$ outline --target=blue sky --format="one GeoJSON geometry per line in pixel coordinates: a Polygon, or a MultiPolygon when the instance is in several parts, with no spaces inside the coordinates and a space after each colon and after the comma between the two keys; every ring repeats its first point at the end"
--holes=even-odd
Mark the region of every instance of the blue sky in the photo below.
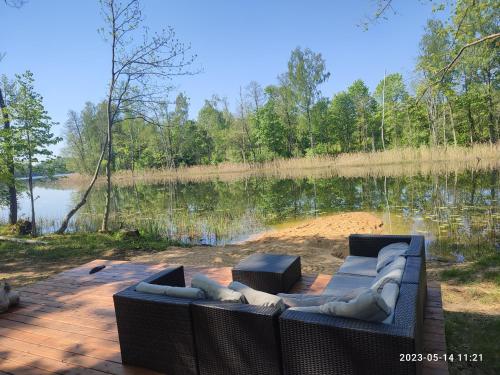
{"type": "MultiPolygon", "coordinates": [[[[433,16],[430,4],[422,1],[394,0],[396,14],[364,31],[358,25],[363,18],[373,12],[375,0],[329,1],[313,1],[277,0],[273,1],[213,0],[174,1],[168,0],[142,0],[147,25],[152,30],[158,30],[168,25],[173,26],[181,40],[191,44],[193,50],[198,56],[196,64],[204,73],[174,81],[179,91],[185,92],[190,99],[191,107],[190,116],[195,117],[205,100],[216,94],[226,96],[234,110],[240,87],[254,80],[265,86],[276,82],[277,75],[285,71],[291,50],[297,46],[308,47],[317,52],[321,52],[331,73],[330,80],[321,87],[324,96],[330,97],[361,77],[373,91],[385,72],[401,72],[410,82],[418,50],[418,44],[427,19],[433,16]]],[[[46,108],[55,121],[61,123],[55,131],[60,134],[69,109],[80,110],[86,101],[97,102],[105,97],[109,66],[109,49],[96,30],[103,25],[97,0],[30,0],[20,9],[8,8],[0,1],[0,17],[3,21],[0,36],[0,50],[7,53],[0,65],[0,73],[11,77],[28,69],[34,72],[37,90],[43,95],[46,108]]]]}

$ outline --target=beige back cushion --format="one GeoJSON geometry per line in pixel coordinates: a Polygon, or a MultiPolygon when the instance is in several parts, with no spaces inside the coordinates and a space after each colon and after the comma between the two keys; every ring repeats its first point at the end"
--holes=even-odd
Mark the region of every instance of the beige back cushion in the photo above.
{"type": "Polygon", "coordinates": [[[355,298],[347,302],[338,301],[325,304],[319,308],[322,313],[335,316],[340,316],[349,318],[353,318],[361,320],[370,321],[382,322],[391,314],[391,310],[379,293],[371,289],[368,289],[355,298]]]}
{"type": "Polygon", "coordinates": [[[398,257],[405,255],[409,247],[408,243],[402,242],[397,243],[393,243],[386,246],[381,249],[378,254],[377,260],[376,271],[379,272],[386,266],[398,257]]]}
{"type": "Polygon", "coordinates": [[[377,275],[372,284],[371,288],[375,290],[380,292],[385,284],[385,283],[389,282],[393,282],[399,285],[401,282],[404,270],[406,263],[406,257],[402,256],[398,257],[380,271],[377,275]]]}
{"type": "Polygon", "coordinates": [[[276,307],[283,311],[285,310],[285,305],[282,298],[278,296],[264,292],[256,290],[242,283],[234,281],[228,285],[228,289],[229,288],[242,294],[247,303],[253,305],[271,307],[276,307]]]}
{"type": "Polygon", "coordinates": [[[191,286],[203,290],[209,299],[218,301],[239,303],[243,301],[241,293],[230,289],[221,285],[215,281],[200,273],[198,273],[193,276],[191,283],[191,286]]]}
{"type": "Polygon", "coordinates": [[[296,311],[319,313],[348,318],[352,318],[366,321],[383,322],[391,315],[391,308],[386,303],[379,293],[371,289],[366,289],[366,290],[353,299],[347,302],[341,301],[336,301],[327,303],[319,306],[294,307],[289,310],[296,311]]]}
{"type": "Polygon", "coordinates": [[[152,284],[144,282],[140,282],[136,287],[135,290],[141,292],[147,293],[164,295],[172,297],[183,298],[198,299],[202,299],[206,298],[202,289],[196,288],[182,287],[178,287],[163,285],[152,284]]]}

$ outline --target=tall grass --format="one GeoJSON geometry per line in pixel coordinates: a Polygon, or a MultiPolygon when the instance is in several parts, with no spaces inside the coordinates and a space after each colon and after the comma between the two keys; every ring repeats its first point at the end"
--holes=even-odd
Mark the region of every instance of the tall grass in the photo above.
{"type": "MultiPolygon", "coordinates": [[[[284,178],[319,177],[339,176],[344,177],[368,177],[389,176],[393,177],[420,174],[424,175],[439,174],[469,170],[488,170],[500,168],[500,142],[494,145],[480,144],[469,147],[438,147],[400,148],[370,153],[362,152],[341,154],[337,156],[320,156],[284,159],[277,159],[263,163],[223,163],[216,165],[202,165],[172,169],[152,169],[137,171],[119,171],[113,174],[113,183],[120,185],[127,185],[139,182],[186,181],[205,181],[215,179],[230,181],[253,176],[264,176],[284,178]]],[[[59,180],[59,184],[69,186],[83,186],[89,181],[89,176],[74,174],[59,180]]],[[[99,182],[103,181],[102,177],[99,182]]]]}

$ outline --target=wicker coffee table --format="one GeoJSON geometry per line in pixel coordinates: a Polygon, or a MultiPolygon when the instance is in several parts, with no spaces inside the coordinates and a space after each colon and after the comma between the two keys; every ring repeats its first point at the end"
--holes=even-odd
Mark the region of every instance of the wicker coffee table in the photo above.
{"type": "Polygon", "coordinates": [[[295,282],[301,278],[301,264],[300,257],[296,256],[272,254],[257,253],[251,255],[243,260],[232,269],[232,276],[234,281],[238,281],[258,290],[273,294],[284,292],[288,292],[295,282]]]}

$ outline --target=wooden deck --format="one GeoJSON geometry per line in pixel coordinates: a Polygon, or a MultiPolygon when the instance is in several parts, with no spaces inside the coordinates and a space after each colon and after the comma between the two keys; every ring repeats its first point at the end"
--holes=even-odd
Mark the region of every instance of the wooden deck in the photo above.
{"type": "MultiPolygon", "coordinates": [[[[117,261],[96,260],[79,267],[66,271],[48,279],[21,289],[22,304],[8,313],[0,315],[0,375],[11,374],[28,375],[61,374],[154,374],[150,371],[122,365],[121,360],[112,297],[114,293],[145,278],[167,266],[163,264],[154,265],[117,261]],[[89,269],[105,263],[106,269],[93,275],[88,275],[89,269]]],[[[441,353],[446,350],[440,288],[436,285],[429,285],[426,310],[425,331],[425,347],[428,352],[441,353]]],[[[331,278],[327,275],[305,275],[302,280],[294,286],[294,292],[320,293],[331,278]]],[[[231,271],[230,267],[218,268],[194,268],[185,268],[187,284],[194,273],[202,272],[225,284],[231,280],[231,271]]],[[[446,363],[427,363],[424,368],[424,374],[448,374],[446,363]]]]}

